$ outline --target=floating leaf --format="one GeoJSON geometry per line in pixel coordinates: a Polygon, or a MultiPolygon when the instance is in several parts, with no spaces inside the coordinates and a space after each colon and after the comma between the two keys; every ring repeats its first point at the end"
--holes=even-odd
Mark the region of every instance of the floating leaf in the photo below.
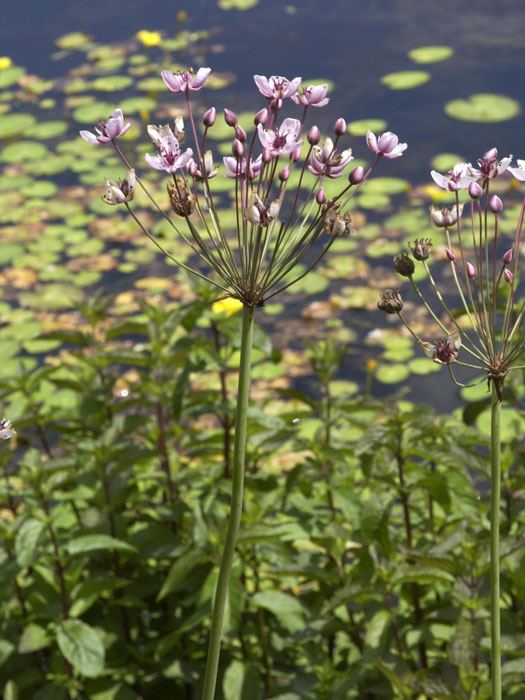
{"type": "Polygon", "coordinates": [[[381,82],[389,88],[393,90],[402,90],[415,88],[428,82],[431,77],[430,73],[423,71],[401,71],[387,74],[381,78],[381,82]]]}
{"type": "Polygon", "coordinates": [[[64,134],[67,130],[68,126],[65,121],[55,120],[53,121],[42,121],[32,125],[30,129],[27,130],[28,135],[39,140],[45,140],[55,138],[64,134]]]}
{"type": "Polygon", "coordinates": [[[25,69],[21,67],[15,66],[16,67],[9,68],[0,72],[0,89],[3,89],[12,85],[16,84],[21,77],[25,74],[25,69]]]}
{"type": "Polygon", "coordinates": [[[74,110],[72,115],[74,120],[83,125],[90,125],[98,123],[101,119],[106,119],[111,115],[115,108],[113,103],[96,102],[78,107],[74,110]]]}
{"type": "Polygon", "coordinates": [[[35,124],[36,118],[32,115],[24,113],[18,114],[0,115],[0,138],[3,139],[25,132],[30,127],[35,124]]]}
{"type": "Polygon", "coordinates": [[[369,130],[376,132],[381,132],[387,129],[387,123],[385,120],[377,118],[366,119],[356,120],[349,123],[347,129],[350,134],[354,136],[365,136],[369,130]]]}
{"type": "Polygon", "coordinates": [[[438,154],[432,158],[431,163],[432,167],[438,171],[445,172],[453,168],[455,164],[465,161],[462,157],[456,154],[450,153],[442,153],[438,154]]]}
{"type": "Polygon", "coordinates": [[[220,9],[227,10],[233,9],[240,10],[248,10],[253,8],[258,4],[258,0],[219,0],[218,5],[220,9]]]}
{"type": "Polygon", "coordinates": [[[113,76],[103,76],[98,78],[91,83],[91,87],[96,90],[106,92],[112,92],[122,90],[128,88],[133,84],[133,80],[130,76],[124,75],[117,75],[113,76]]]}
{"type": "Polygon", "coordinates": [[[478,93],[463,99],[456,99],[449,102],[445,105],[444,109],[447,115],[455,119],[469,122],[494,123],[512,119],[518,115],[521,110],[519,102],[512,98],[506,96],[489,93],[478,93]]]}
{"type": "Polygon", "coordinates": [[[0,155],[0,160],[7,163],[14,164],[25,161],[40,160],[45,159],[49,152],[47,148],[41,143],[34,141],[21,141],[7,145],[0,155]]]}
{"type": "Polygon", "coordinates": [[[409,58],[415,62],[422,64],[439,62],[448,59],[453,55],[454,51],[451,47],[443,45],[430,45],[416,48],[408,52],[409,58]]]}
{"type": "Polygon", "coordinates": [[[382,364],[377,370],[375,376],[381,383],[390,384],[398,383],[405,380],[409,375],[409,370],[407,366],[403,364],[392,364],[388,365],[382,364]]]}
{"type": "Polygon", "coordinates": [[[64,35],[58,38],[55,42],[59,48],[71,50],[83,48],[87,46],[91,43],[91,39],[87,34],[80,32],[73,32],[64,35]]]}

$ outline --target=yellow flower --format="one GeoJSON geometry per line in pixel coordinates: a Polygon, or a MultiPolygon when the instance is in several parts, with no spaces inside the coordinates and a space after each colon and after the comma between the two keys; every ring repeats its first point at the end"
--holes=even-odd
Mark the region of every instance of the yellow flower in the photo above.
{"type": "Polygon", "coordinates": [[[377,369],[379,365],[378,361],[372,358],[368,358],[366,362],[366,366],[367,372],[372,373],[377,369]]]}
{"type": "Polygon", "coordinates": [[[0,56],[0,71],[5,70],[9,68],[13,65],[12,59],[6,56],[0,56]]]}
{"type": "Polygon", "coordinates": [[[432,184],[428,184],[423,188],[425,195],[429,197],[432,201],[436,203],[440,203],[452,200],[452,196],[451,192],[442,189],[432,184]]]}
{"type": "Polygon", "coordinates": [[[136,35],[140,42],[146,47],[152,47],[160,45],[162,41],[162,36],[159,31],[139,30],[136,35]]]}
{"type": "Polygon", "coordinates": [[[222,318],[228,318],[230,317],[242,309],[242,302],[236,298],[227,297],[227,298],[217,301],[212,304],[211,309],[212,313],[217,317],[222,318]]]}
{"type": "Polygon", "coordinates": [[[182,22],[183,22],[187,19],[188,15],[186,11],[184,10],[179,10],[177,13],[176,17],[177,21],[182,22]]]}

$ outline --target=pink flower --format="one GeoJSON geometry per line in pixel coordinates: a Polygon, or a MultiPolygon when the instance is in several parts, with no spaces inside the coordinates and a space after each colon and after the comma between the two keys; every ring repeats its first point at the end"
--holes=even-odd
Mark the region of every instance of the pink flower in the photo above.
{"type": "Polygon", "coordinates": [[[491,179],[497,177],[507,170],[509,165],[512,160],[512,156],[510,155],[498,162],[498,152],[496,148],[493,148],[484,153],[483,157],[478,160],[478,166],[479,170],[472,169],[472,174],[479,178],[484,178],[491,179]]]}
{"type": "Polygon", "coordinates": [[[173,92],[183,92],[187,94],[191,91],[196,91],[201,89],[206,81],[212,69],[208,68],[199,68],[196,74],[192,69],[187,71],[175,73],[168,71],[161,71],[161,77],[168,89],[173,92]]]}
{"type": "Polygon", "coordinates": [[[239,160],[232,156],[223,157],[223,162],[227,171],[226,176],[230,178],[234,178],[238,177],[245,178],[252,180],[259,175],[262,165],[262,157],[260,154],[254,161],[250,157],[249,165],[247,162],[246,156],[239,160]]]}
{"type": "Polygon", "coordinates": [[[369,149],[378,155],[390,159],[399,158],[407,148],[407,143],[400,143],[397,135],[391,132],[385,132],[377,138],[372,131],[368,131],[366,138],[366,141],[369,149]]]}
{"type": "Polygon", "coordinates": [[[305,86],[299,91],[290,97],[296,104],[304,106],[322,107],[328,104],[329,100],[326,96],[328,87],[326,84],[314,86],[305,86]]]}
{"type": "Polygon", "coordinates": [[[267,98],[277,100],[292,97],[297,90],[301,82],[301,77],[297,77],[291,80],[281,76],[270,76],[270,78],[260,75],[254,75],[253,78],[261,94],[267,98]]]}
{"type": "Polygon", "coordinates": [[[131,126],[130,122],[125,124],[122,109],[116,109],[108,119],[100,121],[94,128],[95,134],[85,130],[80,131],[80,136],[86,141],[95,144],[105,144],[110,142],[126,133],[131,126]]]}
{"type": "Polygon", "coordinates": [[[443,175],[434,170],[431,171],[431,177],[437,185],[443,189],[455,192],[460,189],[468,189],[472,183],[477,179],[474,171],[470,163],[458,163],[444,175],[443,175]]]}
{"type": "Polygon", "coordinates": [[[517,160],[517,167],[508,167],[508,171],[512,173],[515,178],[520,181],[525,181],[525,160],[517,160]]]}
{"type": "Polygon", "coordinates": [[[153,156],[149,154],[145,154],[145,159],[150,166],[158,170],[163,170],[169,173],[173,173],[187,165],[193,154],[192,148],[189,148],[182,154],[179,142],[173,134],[170,133],[162,137],[158,145],[159,151],[158,155],[153,156]]]}
{"type": "Polygon", "coordinates": [[[318,146],[314,146],[310,155],[309,161],[308,170],[318,177],[325,176],[332,179],[338,178],[342,173],[346,166],[353,158],[351,149],[347,149],[341,152],[335,149],[331,139],[327,138],[322,147],[318,146]]]}
{"type": "Polygon", "coordinates": [[[301,128],[301,124],[299,120],[291,118],[286,118],[277,131],[270,129],[266,130],[260,123],[257,128],[260,141],[264,149],[269,149],[271,156],[278,156],[282,154],[290,154],[302,143],[297,139],[301,128]]]}

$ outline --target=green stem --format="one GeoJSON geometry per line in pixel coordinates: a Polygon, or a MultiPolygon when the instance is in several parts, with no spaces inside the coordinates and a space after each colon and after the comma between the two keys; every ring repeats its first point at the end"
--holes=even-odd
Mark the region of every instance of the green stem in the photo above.
{"type": "Polygon", "coordinates": [[[231,570],[242,511],[247,422],[251,365],[251,354],[253,342],[253,325],[254,309],[245,305],[243,309],[239,375],[235,427],[231,507],[227,533],[214,601],[207,661],[203,689],[202,700],[214,700],[225,610],[231,570]]]}
{"type": "Polygon", "coordinates": [[[492,700],[501,700],[502,696],[501,685],[501,652],[500,629],[500,587],[499,564],[499,531],[501,476],[500,453],[500,403],[494,382],[492,388],[491,419],[491,521],[490,544],[490,593],[491,615],[491,679],[492,691],[491,696],[492,700]]]}

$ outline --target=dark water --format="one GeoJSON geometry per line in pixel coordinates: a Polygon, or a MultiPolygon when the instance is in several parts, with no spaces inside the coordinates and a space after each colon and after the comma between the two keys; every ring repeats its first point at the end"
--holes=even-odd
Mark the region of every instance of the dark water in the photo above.
{"type": "MultiPolygon", "coordinates": [[[[427,181],[430,159],[438,152],[453,152],[471,161],[494,144],[503,152],[525,157],[525,115],[499,124],[475,124],[453,120],[442,111],[446,101],[479,92],[493,92],[513,97],[525,104],[523,69],[525,62],[525,2],[521,0],[477,0],[334,0],[330,2],[315,0],[261,0],[255,8],[245,12],[219,10],[216,0],[195,0],[185,3],[168,0],[133,0],[129,2],[42,0],[0,0],[0,52],[43,77],[54,77],[65,68],[51,61],[55,38],[67,32],[84,31],[100,42],[124,41],[140,29],[160,30],[171,36],[178,30],[176,15],[182,9],[189,15],[183,27],[193,30],[213,28],[213,52],[206,56],[206,63],[219,72],[230,71],[238,77],[233,85],[222,92],[216,104],[230,103],[239,111],[253,108],[253,73],[277,74],[308,79],[328,79],[336,82],[329,106],[318,112],[320,126],[329,128],[340,114],[349,120],[371,117],[381,118],[410,145],[405,157],[392,163],[382,174],[402,176],[414,183],[427,181]],[[391,91],[380,83],[381,76],[391,71],[427,69],[432,75],[430,82],[413,90],[391,91]],[[419,66],[408,59],[407,50],[429,44],[445,44],[454,48],[454,57],[441,63],[419,66]]],[[[431,376],[418,379],[414,394],[420,398],[432,396],[437,407],[450,407],[455,397],[455,389],[431,376]]],[[[355,375],[364,363],[350,356],[345,374],[355,375]]],[[[366,328],[375,322],[363,313],[354,315],[353,322],[366,328]]]]}

